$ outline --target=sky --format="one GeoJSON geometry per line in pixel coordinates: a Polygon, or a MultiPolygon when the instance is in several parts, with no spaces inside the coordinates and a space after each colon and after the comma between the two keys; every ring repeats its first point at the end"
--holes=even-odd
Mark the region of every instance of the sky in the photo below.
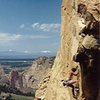
{"type": "Polygon", "coordinates": [[[49,52],[57,52],[58,48],[59,48],[60,38],[60,34],[61,18],[61,14],[60,10],[61,6],[61,0],[0,0],[0,51],[15,51],[28,53],[29,52],[44,52],[42,53],[49,52]]]}

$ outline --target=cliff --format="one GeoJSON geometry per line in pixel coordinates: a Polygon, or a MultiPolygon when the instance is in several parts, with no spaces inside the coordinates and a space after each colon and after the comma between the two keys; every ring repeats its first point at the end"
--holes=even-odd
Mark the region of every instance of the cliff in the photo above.
{"type": "Polygon", "coordinates": [[[15,88],[21,91],[22,91],[23,87],[23,84],[22,73],[19,72],[15,69],[13,69],[10,74],[9,77],[10,75],[10,86],[12,89],[16,89],[15,88]]]}
{"type": "Polygon", "coordinates": [[[41,81],[42,81],[44,77],[45,77],[48,72],[50,72],[51,69],[54,61],[55,57],[40,57],[36,58],[33,62],[32,66],[28,69],[23,72],[22,74],[23,88],[23,89],[28,88],[34,89],[32,90],[35,91],[36,91],[38,87],[38,85],[40,82],[41,81]]]}
{"type": "Polygon", "coordinates": [[[1,66],[0,68],[0,76],[4,75],[5,73],[3,68],[1,66]]]}
{"type": "MultiPolygon", "coordinates": [[[[3,68],[1,66],[0,69],[0,84],[2,88],[6,83],[6,91],[13,92],[13,93],[17,93],[18,91],[25,94],[30,94],[30,95],[34,94],[38,87],[38,85],[49,72],[50,72],[54,62],[55,58],[56,57],[47,57],[43,56],[41,57],[35,58],[33,61],[32,66],[28,67],[28,68],[21,72],[20,72],[16,69],[12,69],[10,73],[11,74],[6,74],[3,68]]],[[[5,89],[4,90],[5,92],[5,89]]]]}
{"type": "MultiPolygon", "coordinates": [[[[98,56],[96,56],[100,54],[100,48],[98,49],[98,45],[100,46],[97,42],[99,40],[95,36],[99,37],[99,31],[98,33],[99,27],[98,21],[100,16],[100,11],[99,7],[100,3],[99,4],[98,0],[64,0],[62,1],[61,12],[62,13],[61,20],[62,20],[61,25],[61,45],[56,57],[51,73],[43,79],[43,80],[40,84],[35,96],[37,100],[43,99],[44,100],[74,100],[70,87],[65,88],[61,80],[64,80],[68,78],[69,74],[70,71],[72,67],[80,66],[79,68],[81,76],[79,80],[80,88],[80,96],[76,99],[80,100],[84,100],[84,98],[87,100],[100,100],[99,93],[99,79],[95,77],[99,77],[98,74],[100,72],[98,68],[98,67],[100,64],[98,62],[99,57],[98,56]],[[86,47],[85,51],[81,48],[82,55],[79,60],[77,60],[73,61],[73,57],[77,54],[80,44],[81,44],[86,47]],[[79,6],[77,5],[82,4],[83,7],[84,5],[85,11],[85,12],[86,13],[81,13],[79,10],[82,8],[78,8],[79,6]],[[90,49],[97,52],[95,54],[93,51],[90,55],[90,51],[89,53],[84,52],[86,51],[87,47],[89,51],[90,50],[90,49]],[[89,55],[90,57],[93,53],[94,57],[93,59],[92,57],[92,62],[89,57],[89,55]],[[85,59],[84,57],[85,56],[89,59],[85,59]],[[85,96],[81,97],[83,93],[84,95],[85,96]],[[80,36],[80,33],[84,33],[82,34],[80,36]],[[86,40],[87,36],[89,38],[86,40]],[[46,79],[47,79],[45,82],[43,81],[46,79]],[[96,43],[98,44],[97,45],[95,45],[96,43]],[[90,45],[94,44],[93,46],[90,45]],[[83,34],[84,36],[84,37],[82,36],[83,34]],[[96,47],[96,49],[93,48],[96,47]],[[81,78],[81,82],[80,80],[81,78]]],[[[83,10],[83,12],[84,12],[84,9],[83,8],[81,11],[83,10]]],[[[80,57],[80,52],[79,55],[80,57]]]]}

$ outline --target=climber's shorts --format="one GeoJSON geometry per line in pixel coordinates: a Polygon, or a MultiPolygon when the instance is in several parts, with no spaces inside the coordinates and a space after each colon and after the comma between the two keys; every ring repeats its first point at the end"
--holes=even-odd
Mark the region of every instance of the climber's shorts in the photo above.
{"type": "Polygon", "coordinates": [[[66,80],[63,82],[63,86],[68,86],[73,84],[77,81],[71,80],[66,80]]]}

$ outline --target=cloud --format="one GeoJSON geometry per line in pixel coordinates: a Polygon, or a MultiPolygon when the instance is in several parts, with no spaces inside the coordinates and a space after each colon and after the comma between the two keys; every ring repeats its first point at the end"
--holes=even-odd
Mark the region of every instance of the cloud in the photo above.
{"type": "Polygon", "coordinates": [[[42,23],[44,24],[37,23],[33,23],[32,26],[33,29],[36,29],[41,30],[45,32],[50,32],[48,31],[55,32],[59,32],[60,30],[60,28],[61,24],[52,24],[54,23],[50,24],[48,24],[42,23]]]}
{"type": "Polygon", "coordinates": [[[51,51],[45,50],[43,51],[40,52],[42,53],[51,53],[51,51]]]}
{"type": "Polygon", "coordinates": [[[20,27],[22,30],[25,26],[25,24],[21,24],[20,27]]]}
{"type": "Polygon", "coordinates": [[[24,35],[16,34],[4,33],[0,33],[0,41],[4,42],[15,41],[22,39],[44,39],[51,38],[49,36],[41,35],[24,35]]]}
{"type": "Polygon", "coordinates": [[[0,33],[0,41],[13,41],[17,40],[21,38],[21,35],[20,34],[16,34],[4,33],[0,33]]]}
{"type": "Polygon", "coordinates": [[[34,23],[33,25],[32,23],[32,28],[39,28],[40,26],[40,24],[38,23],[34,23]]]}
{"type": "Polygon", "coordinates": [[[23,52],[26,53],[26,54],[30,52],[26,50],[23,52]]]}
{"type": "Polygon", "coordinates": [[[7,51],[11,52],[14,50],[10,49],[7,51]]]}
{"type": "Polygon", "coordinates": [[[34,39],[45,39],[50,38],[48,36],[38,35],[29,35],[31,36],[26,36],[27,38],[34,39]]]}

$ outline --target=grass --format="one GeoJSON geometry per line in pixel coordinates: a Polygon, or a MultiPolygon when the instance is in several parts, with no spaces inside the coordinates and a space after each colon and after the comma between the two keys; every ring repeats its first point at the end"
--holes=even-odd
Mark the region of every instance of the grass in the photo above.
{"type": "Polygon", "coordinates": [[[19,95],[11,94],[13,100],[34,100],[34,97],[31,97],[19,95]]]}

